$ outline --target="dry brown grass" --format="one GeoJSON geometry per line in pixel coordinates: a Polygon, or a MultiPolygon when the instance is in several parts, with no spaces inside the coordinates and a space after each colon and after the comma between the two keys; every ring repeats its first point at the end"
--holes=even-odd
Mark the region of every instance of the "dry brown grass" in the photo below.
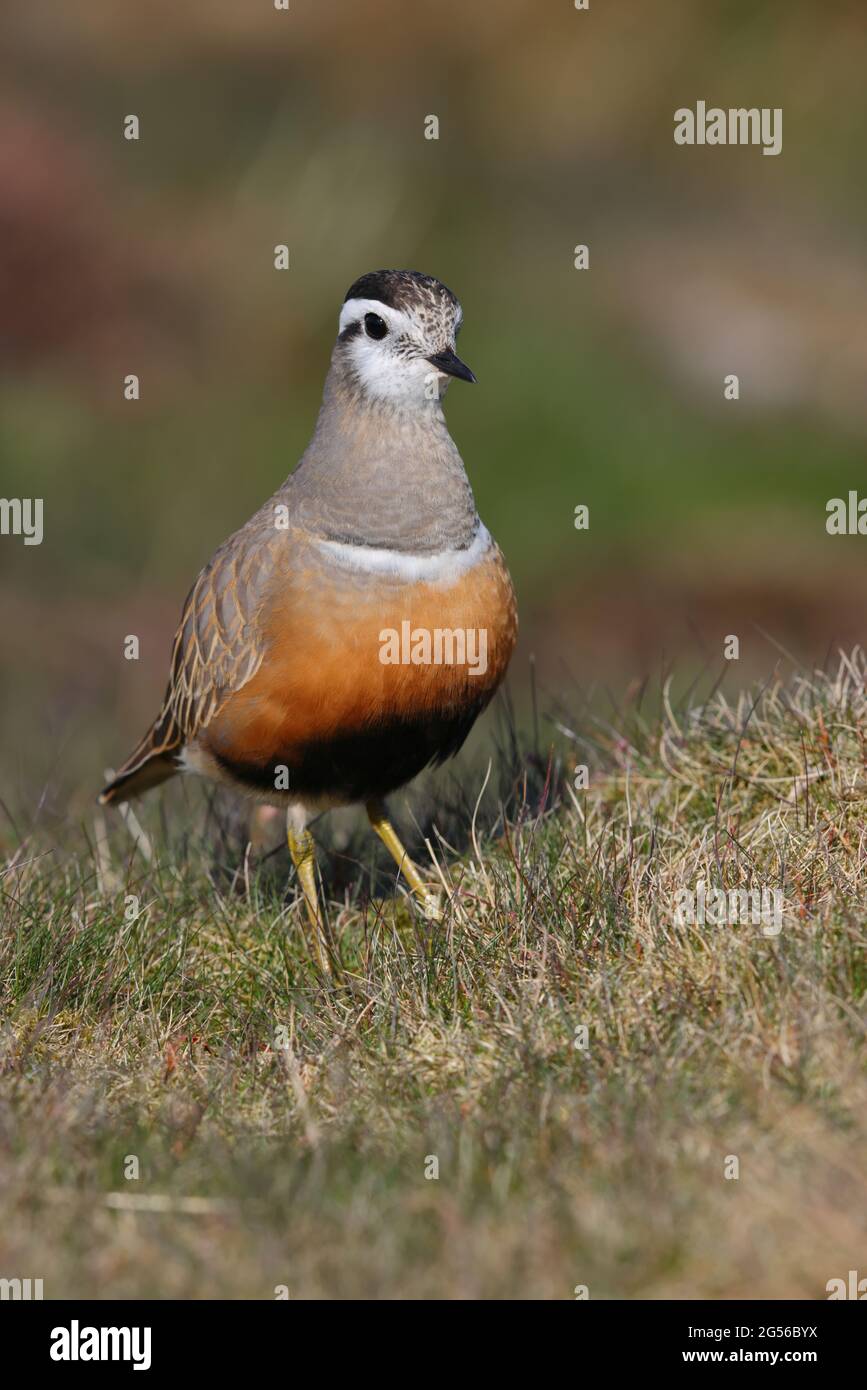
{"type": "MultiPolygon", "coordinates": [[[[463,857],[437,852],[452,891],[447,928],[429,929],[402,900],[332,903],[331,922],[343,956],[343,980],[330,987],[307,960],[298,911],[258,872],[214,881],[206,861],[161,840],[152,867],[133,861],[117,894],[98,893],[92,857],[28,844],[5,872],[0,1059],[0,1276],[44,1277],[47,1296],[266,1297],[285,1284],[294,1297],[568,1297],[583,1283],[594,1297],[823,1297],[827,1280],[863,1263],[867,1222],[865,1167],[865,658],[857,651],[831,675],[800,676],[729,703],[718,697],[703,707],[572,730],[564,719],[545,802],[520,796],[463,857]],[[675,890],[703,880],[728,886],[779,886],[784,892],[783,931],[775,938],[750,925],[676,925],[675,890]],[[593,765],[589,791],[571,791],[574,760],[593,765]],[[141,896],[140,916],[124,920],[124,893],[141,896]],[[140,1180],[124,1180],[125,1156],[139,1157],[140,1180]],[[726,1155],[739,1158],[740,1178],[725,1180],[726,1155]],[[425,1179],[426,1158],[437,1156],[439,1180],[425,1179]],[[588,1049],[574,1046],[579,1026],[588,1026],[588,1049]]],[[[111,833],[114,873],[128,848],[120,826],[111,833]]]]}

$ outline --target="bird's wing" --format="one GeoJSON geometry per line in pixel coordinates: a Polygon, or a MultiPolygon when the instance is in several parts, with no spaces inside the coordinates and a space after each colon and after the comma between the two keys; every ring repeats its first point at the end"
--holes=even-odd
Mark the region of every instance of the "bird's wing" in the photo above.
{"type": "Polygon", "coordinates": [[[170,676],[163,705],[155,727],[160,725],[164,752],[189,741],[208,724],[225,699],[245,685],[259,668],[264,654],[260,612],[279,559],[285,552],[287,533],[262,524],[238,531],[217,552],[198,577],[185,602],[173,646],[170,676]]]}
{"type": "Polygon", "coordinates": [[[258,670],[264,655],[264,639],[260,620],[263,603],[289,546],[289,532],[275,528],[272,508],[267,507],[217,550],[187,595],[173,645],[170,678],[158,718],[103,792],[103,802],[123,799],[125,790],[148,785],[152,775],[160,781],[176,767],[176,754],[206,726],[229,696],[243,687],[258,670]]]}

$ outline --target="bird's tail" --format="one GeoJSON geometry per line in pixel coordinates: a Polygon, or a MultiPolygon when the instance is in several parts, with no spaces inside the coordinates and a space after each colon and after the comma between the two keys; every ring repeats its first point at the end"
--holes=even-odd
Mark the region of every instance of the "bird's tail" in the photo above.
{"type": "Polygon", "coordinates": [[[97,797],[100,805],[110,805],[125,802],[174,776],[178,770],[177,752],[156,744],[154,727],[145,737],[118,771],[109,775],[110,779],[97,797]]]}

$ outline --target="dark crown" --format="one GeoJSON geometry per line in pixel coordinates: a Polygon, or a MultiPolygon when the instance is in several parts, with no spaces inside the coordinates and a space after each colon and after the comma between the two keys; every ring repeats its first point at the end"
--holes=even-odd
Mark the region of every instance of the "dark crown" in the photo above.
{"type": "Polygon", "coordinates": [[[450,289],[434,277],[419,272],[407,270],[379,270],[362,275],[347,291],[344,302],[356,298],[377,300],[396,310],[407,310],[436,301],[442,305],[457,309],[460,303],[450,289]]]}

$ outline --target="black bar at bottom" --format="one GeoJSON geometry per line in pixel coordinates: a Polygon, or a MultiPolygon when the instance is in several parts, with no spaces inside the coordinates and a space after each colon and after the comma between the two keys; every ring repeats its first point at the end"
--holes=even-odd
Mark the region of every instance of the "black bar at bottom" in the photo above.
{"type": "Polygon", "coordinates": [[[0,1302],[0,1329],[22,1368],[59,1377],[129,1374],[161,1380],[195,1374],[292,1374],[297,1355],[327,1351],[328,1372],[358,1372],[366,1360],[368,1373],[384,1369],[411,1329],[424,1348],[424,1380],[429,1380],[438,1360],[445,1375],[455,1370],[456,1349],[448,1328],[467,1329],[458,1358],[462,1380],[475,1357],[488,1380],[501,1355],[511,1358],[523,1347],[540,1371],[547,1355],[574,1359],[575,1371],[601,1365],[608,1369],[647,1372],[762,1365],[774,1368],[800,1366],[828,1374],[858,1361],[866,1326],[860,1309],[844,1301],[726,1302],[576,1301],[567,1307],[534,1303],[508,1304],[506,1336],[496,1335],[499,1304],[478,1305],[413,1303],[390,1304],[378,1314],[376,1304],[285,1302],[0,1302]],[[558,1343],[526,1341],[542,1328],[556,1334],[558,1343]],[[364,1309],[358,1336],[352,1326],[354,1309],[364,1309]]]}

